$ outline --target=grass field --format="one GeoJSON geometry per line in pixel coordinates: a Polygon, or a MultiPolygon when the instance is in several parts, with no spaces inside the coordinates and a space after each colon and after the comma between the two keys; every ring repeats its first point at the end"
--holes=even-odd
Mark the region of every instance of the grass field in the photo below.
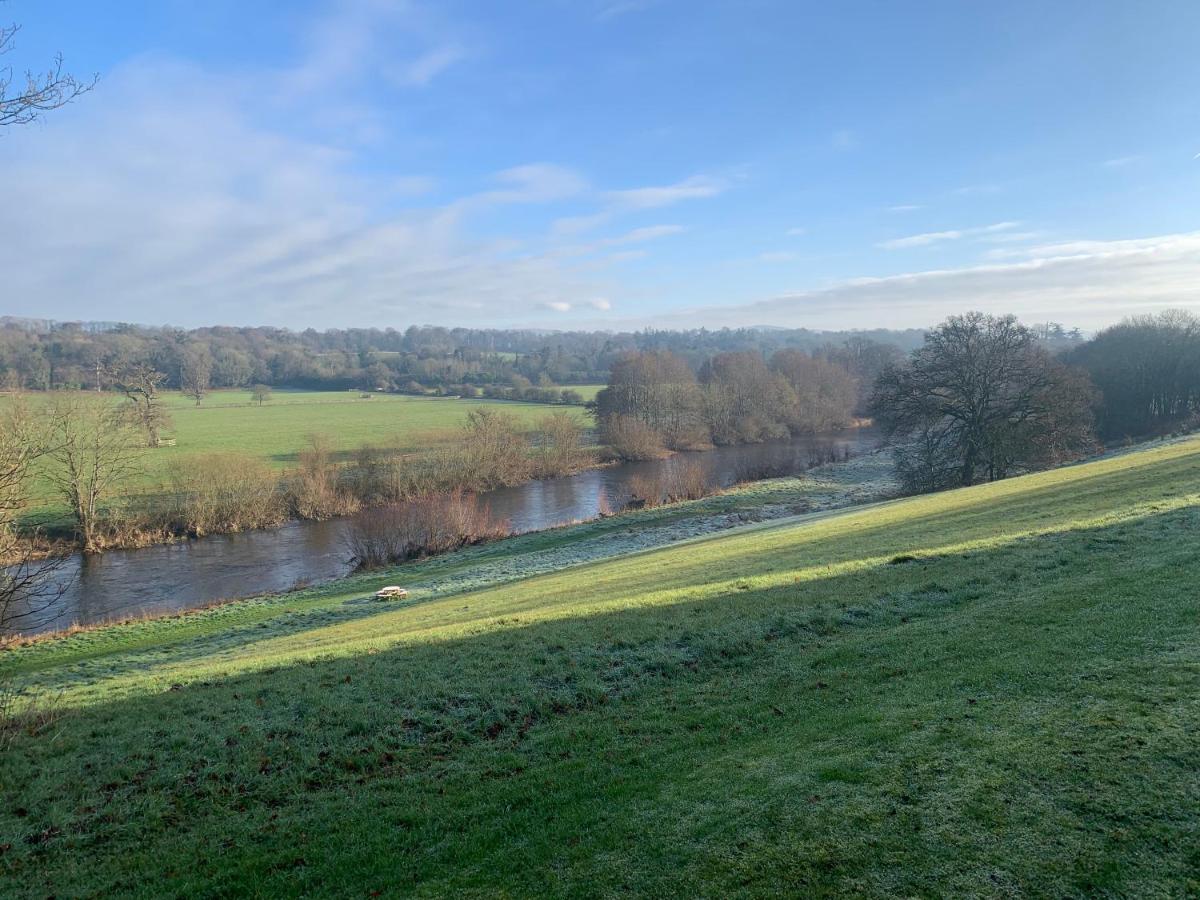
{"type": "Polygon", "coordinates": [[[605,385],[589,384],[585,385],[564,385],[563,388],[573,390],[580,394],[586,401],[594,400],[597,393],[605,387],[605,385]]]}
{"type": "MultiPolygon", "coordinates": [[[[418,450],[453,436],[471,409],[488,406],[516,416],[531,426],[539,419],[558,411],[567,411],[588,426],[591,422],[582,408],[530,403],[376,394],[361,400],[359,392],[304,392],[278,391],[261,407],[251,402],[248,391],[221,391],[208,394],[201,406],[175,391],[163,395],[175,425],[165,433],[177,444],[147,451],[141,465],[144,473],[135,488],[160,484],[172,460],[194,453],[235,451],[261,458],[280,468],[293,464],[312,433],[328,434],[337,450],[350,452],[365,443],[386,444],[403,451],[418,450]]],[[[47,484],[38,486],[39,508],[32,512],[37,518],[53,517],[55,509],[47,484]]]]}
{"type": "MultiPolygon", "coordinates": [[[[1187,896],[1200,890],[1200,442],[1193,440],[977,488],[749,526],[676,546],[603,560],[390,607],[361,599],[373,586],[481,564],[478,552],[316,590],[34,644],[0,653],[0,674],[22,702],[55,697],[54,714],[10,732],[0,760],[0,894],[15,896],[557,895],[1187,896]]],[[[492,562],[531,545],[521,539],[486,548],[492,562]]]]}
{"type": "Polygon", "coordinates": [[[178,394],[167,395],[175,425],[170,433],[178,445],[163,449],[162,458],[181,453],[237,449],[282,465],[294,462],[312,432],[329,434],[338,450],[350,451],[366,443],[384,443],[405,451],[418,450],[446,436],[462,425],[469,410],[488,406],[514,415],[531,426],[539,419],[563,409],[587,422],[583,409],[531,403],[375,394],[367,401],[357,392],[274,392],[272,399],[261,407],[248,403],[248,394],[241,392],[222,392],[210,394],[201,406],[178,394]]]}

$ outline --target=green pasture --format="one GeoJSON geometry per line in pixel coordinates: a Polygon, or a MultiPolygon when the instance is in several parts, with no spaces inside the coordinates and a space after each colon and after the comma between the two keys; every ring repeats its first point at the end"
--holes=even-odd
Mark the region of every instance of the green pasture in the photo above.
{"type": "Polygon", "coordinates": [[[563,385],[562,389],[574,390],[582,396],[585,402],[594,400],[596,395],[600,390],[604,389],[605,385],[589,384],[577,385],[563,385]]]}
{"type": "MultiPolygon", "coordinates": [[[[192,399],[172,391],[163,396],[174,424],[163,433],[176,444],[146,450],[140,461],[141,476],[129,490],[152,489],[162,482],[172,460],[195,454],[230,451],[251,455],[282,469],[293,464],[313,433],[329,437],[335,450],[347,455],[365,443],[388,446],[403,452],[418,451],[455,437],[470,409],[490,407],[517,417],[532,428],[539,419],[564,410],[588,427],[592,423],[583,408],[530,403],[412,396],[377,393],[364,400],[359,392],[307,392],[277,391],[261,406],[253,402],[248,391],[216,391],[206,395],[199,407],[192,399]]],[[[57,515],[57,502],[44,483],[38,487],[39,506],[32,514],[43,518],[57,515]]],[[[36,404],[44,399],[34,394],[30,401],[36,404]]]]}

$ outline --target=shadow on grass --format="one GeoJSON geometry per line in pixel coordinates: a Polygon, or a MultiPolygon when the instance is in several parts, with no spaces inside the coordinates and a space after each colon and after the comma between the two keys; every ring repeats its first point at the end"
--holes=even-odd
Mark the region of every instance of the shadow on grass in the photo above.
{"type": "Polygon", "coordinates": [[[872,891],[858,878],[891,879],[902,893],[991,891],[988,871],[1060,892],[1121,883],[1197,822],[1163,805],[1155,818],[1130,791],[1176,790],[1187,769],[1180,745],[1170,744],[1177,762],[1148,773],[1132,742],[1167,740],[1145,724],[1146,704],[1185,701],[1198,676],[1149,666],[1159,649],[1195,651],[1196,611],[1177,586],[1200,577],[1200,562],[1179,537],[1195,532],[1196,510],[1184,509],[1104,527],[1022,539],[997,549],[916,560],[794,585],[733,591],[719,598],[534,624],[503,620],[482,634],[194,682],[69,713],[54,734],[17,734],[0,763],[7,801],[0,811],[0,883],[36,891],[193,894],[475,890],[585,894],[637,889],[661,895],[739,887],[872,891]],[[1073,872],[1065,844],[1124,861],[1115,873],[1073,872]],[[1121,844],[1105,845],[1105,829],[1135,806],[1147,819],[1126,820],[1121,844]],[[1011,795],[1029,807],[971,814],[971,805],[1011,795]],[[1110,730],[1079,735],[1069,731],[1095,722],[1110,730]],[[948,853],[939,842],[944,829],[958,829],[948,853]],[[1029,755],[1040,741],[1055,746],[1047,758],[1029,755]],[[1114,710],[1097,712],[1094,698],[1111,696],[1114,710]]]}

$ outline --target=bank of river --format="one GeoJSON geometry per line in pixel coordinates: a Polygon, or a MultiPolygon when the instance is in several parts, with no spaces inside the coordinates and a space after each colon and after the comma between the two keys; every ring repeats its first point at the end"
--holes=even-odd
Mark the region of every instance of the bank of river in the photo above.
{"type": "MultiPolygon", "coordinates": [[[[355,517],[318,522],[299,520],[271,530],[208,537],[188,542],[72,558],[59,574],[65,590],[52,613],[27,633],[186,610],[229,599],[269,594],[343,577],[351,573],[344,539],[355,517]]],[[[833,456],[863,457],[875,448],[879,436],[871,429],[859,429],[795,440],[682,454],[663,460],[623,464],[489,492],[477,499],[521,535],[597,518],[605,508],[619,508],[630,498],[630,484],[639,477],[659,475],[671,467],[700,462],[710,483],[723,488],[756,474],[811,469],[811,462],[833,456]]],[[[604,554],[654,546],[739,523],[747,516],[772,518],[826,505],[844,505],[871,499],[891,489],[879,466],[870,467],[875,455],[856,464],[825,465],[811,470],[809,477],[773,480],[765,491],[753,485],[728,497],[623,515],[597,524],[594,537],[604,543],[604,554]]],[[[521,558],[521,575],[570,565],[560,545],[551,556],[521,558]]],[[[588,546],[590,531],[569,542],[580,558],[596,558],[600,548],[588,546]]],[[[453,555],[468,560],[485,547],[453,555]]],[[[404,566],[404,573],[418,573],[425,564],[404,566]]]]}

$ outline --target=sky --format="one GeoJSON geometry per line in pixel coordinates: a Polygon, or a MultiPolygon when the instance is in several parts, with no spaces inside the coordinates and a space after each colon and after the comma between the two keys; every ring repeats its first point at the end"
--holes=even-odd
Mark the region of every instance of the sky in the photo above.
{"type": "Polygon", "coordinates": [[[60,51],[72,73],[100,75],[96,90],[37,124],[0,131],[0,315],[180,325],[275,325],[296,328],[429,324],[563,329],[767,325],[823,329],[926,326],[970,308],[1095,330],[1131,314],[1200,304],[1200,3],[1190,0],[839,1],[775,0],[322,0],[112,0],[6,0],[0,18],[22,25],[5,66],[41,69],[60,51]]]}

